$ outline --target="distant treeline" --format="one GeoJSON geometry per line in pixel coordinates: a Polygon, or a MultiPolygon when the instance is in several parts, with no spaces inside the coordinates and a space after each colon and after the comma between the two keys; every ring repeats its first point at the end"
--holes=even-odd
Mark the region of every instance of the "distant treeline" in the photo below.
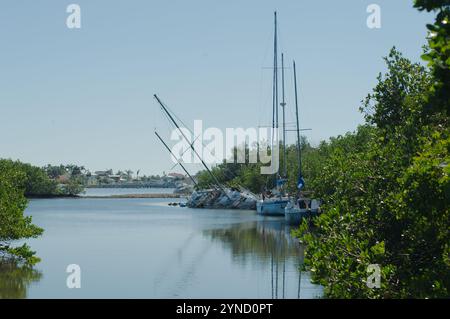
{"type": "MultiPolygon", "coordinates": [[[[375,129],[367,124],[359,127],[357,133],[348,133],[343,136],[333,137],[326,141],[322,141],[319,145],[314,147],[307,141],[306,137],[302,136],[300,145],[301,153],[301,162],[302,175],[306,182],[303,192],[312,192],[321,181],[321,174],[325,162],[334,153],[337,148],[344,148],[348,151],[355,150],[368,141],[370,133],[375,129]]],[[[211,170],[219,182],[229,187],[238,189],[241,188],[247,189],[257,194],[275,187],[276,183],[277,174],[269,175],[261,174],[261,167],[270,165],[259,162],[253,164],[248,161],[244,163],[240,163],[229,161],[223,163],[213,167],[211,170]]],[[[281,142],[279,148],[279,157],[280,177],[287,177],[286,192],[295,197],[298,193],[297,184],[299,173],[299,165],[296,145],[287,145],[285,153],[281,142]],[[286,176],[282,172],[286,161],[286,176]],[[284,155],[286,152],[286,159],[284,155]]],[[[203,170],[196,174],[199,189],[214,187],[215,181],[207,171],[203,170]]],[[[252,147],[245,146],[245,151],[247,155],[257,149],[256,144],[252,147]]],[[[244,151],[244,146],[234,149],[235,159],[237,158],[236,153],[244,151]]],[[[270,155],[271,151],[269,148],[267,153],[270,155]]]]}
{"type": "Polygon", "coordinates": [[[54,166],[48,165],[42,168],[18,161],[14,161],[7,159],[0,159],[0,163],[2,164],[2,168],[22,173],[24,177],[21,181],[20,187],[23,191],[26,197],[42,197],[65,196],[74,196],[84,191],[84,182],[82,176],[82,168],[75,165],[66,165],[54,166]],[[61,176],[68,176],[64,182],[60,182],[56,179],[61,176]]]}

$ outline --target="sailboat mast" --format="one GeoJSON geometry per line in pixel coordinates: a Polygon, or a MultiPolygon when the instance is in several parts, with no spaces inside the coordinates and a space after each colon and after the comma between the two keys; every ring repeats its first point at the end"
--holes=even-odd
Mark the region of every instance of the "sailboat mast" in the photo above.
{"type": "Polygon", "coordinates": [[[216,184],[223,192],[228,198],[230,198],[221,184],[206,164],[203,159],[198,153],[190,142],[173,117],[161,101],[155,93],[154,96],[157,101],[160,105],[163,110],[175,126],[182,135],[196,155],[200,160],[202,164],[209,174],[213,179],[216,184]]]}
{"type": "Polygon", "coordinates": [[[276,128],[277,130],[279,126],[278,105],[278,52],[277,31],[277,14],[275,11],[275,25],[274,44],[275,42],[274,49],[274,68],[275,88],[275,98],[276,118],[276,128]]]}
{"type": "MultiPolygon", "coordinates": [[[[157,132],[155,131],[154,133],[169,152],[175,159],[176,157],[168,146],[157,132]]],[[[177,159],[178,164],[179,164],[191,180],[194,184],[196,187],[197,185],[197,184],[193,177],[190,174],[181,162],[177,159]]]]}
{"type": "Polygon", "coordinates": [[[297,141],[297,152],[299,168],[299,176],[301,179],[302,175],[301,156],[301,148],[300,133],[299,122],[298,101],[297,84],[296,69],[296,65],[295,60],[293,61],[294,79],[295,96],[296,116],[296,121],[297,141]]]}
{"type": "Polygon", "coordinates": [[[278,145],[274,146],[274,137],[277,137],[276,143],[278,144],[278,125],[279,127],[278,120],[278,72],[277,65],[278,61],[277,56],[278,58],[277,45],[277,13],[275,10],[274,15],[274,49],[273,72],[273,101],[272,134],[272,164],[274,161],[274,150],[278,148],[278,145]]]}
{"type": "Polygon", "coordinates": [[[283,173],[283,177],[286,178],[287,176],[287,172],[286,141],[286,133],[285,112],[285,108],[286,104],[285,99],[285,95],[284,74],[284,55],[282,52],[281,56],[282,70],[282,103],[280,104],[282,107],[282,118],[283,124],[282,122],[283,128],[283,149],[284,159],[283,163],[284,163],[283,173]]]}

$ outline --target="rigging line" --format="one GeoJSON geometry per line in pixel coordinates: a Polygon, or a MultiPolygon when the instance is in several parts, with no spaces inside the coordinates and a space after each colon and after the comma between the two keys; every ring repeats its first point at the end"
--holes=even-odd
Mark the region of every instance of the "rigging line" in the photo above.
{"type": "Polygon", "coordinates": [[[266,39],[268,40],[265,41],[266,45],[264,52],[263,59],[261,62],[261,66],[265,64],[263,63],[266,61],[268,54],[269,56],[269,51],[270,47],[272,44],[272,30],[268,31],[267,31],[266,35],[266,39]]]}
{"type": "MultiPolygon", "coordinates": [[[[165,104],[164,103],[164,107],[169,111],[170,115],[164,112],[163,113],[166,118],[168,121],[170,126],[176,128],[176,127],[170,118],[170,116],[171,116],[179,121],[183,126],[183,128],[187,129],[192,135],[194,134],[192,130],[176,115],[176,113],[171,110],[172,109],[165,104]]],[[[190,141],[189,142],[190,144],[190,141]]]]}
{"type": "MultiPolygon", "coordinates": [[[[174,118],[178,120],[178,121],[185,126],[183,128],[187,129],[194,137],[194,139],[191,143],[189,140],[189,142],[191,145],[191,147],[194,143],[201,135],[199,135],[196,137],[195,138],[193,130],[180,119],[165,103],[164,105],[174,118]]],[[[208,147],[202,140],[201,142],[201,146],[202,144],[203,149],[206,149],[212,156],[212,153],[210,149],[208,147]]],[[[166,116],[169,120],[170,123],[170,119],[169,118],[166,114],[166,116]]]]}
{"type": "Polygon", "coordinates": [[[193,141],[191,142],[193,143],[187,144],[190,146],[188,147],[184,150],[182,154],[179,154],[179,158],[177,159],[182,159],[182,158],[184,155],[185,154],[189,151],[191,146],[193,146],[195,142],[200,136],[200,135],[196,137],[195,137],[193,141]]]}
{"type": "Polygon", "coordinates": [[[163,115],[166,120],[167,120],[168,127],[173,129],[173,127],[175,127],[171,121],[170,120],[169,116],[165,113],[163,111],[163,115]]]}
{"type": "MultiPolygon", "coordinates": [[[[169,116],[167,113],[163,112],[163,115],[166,119],[169,125],[170,126],[174,128],[176,128],[176,127],[172,121],[171,121],[169,116]]],[[[191,141],[187,141],[187,142],[190,147],[185,150],[181,156],[182,156],[190,149],[191,149],[195,141],[198,137],[191,143],[189,142],[191,141]]],[[[207,183],[208,188],[209,187],[214,186],[210,183],[207,183]]],[[[193,133],[189,128],[185,126],[186,129],[193,134],[193,133]]],[[[176,115],[172,113],[175,118],[176,116],[176,115]]],[[[171,168],[173,169],[176,165],[171,168]]],[[[175,154],[174,156],[176,157],[175,154]]],[[[179,132],[181,132],[180,130],[179,132]]]]}
{"type": "MultiPolygon", "coordinates": [[[[290,109],[289,107],[289,114],[290,118],[295,119],[296,118],[295,111],[295,107],[291,107],[290,109]]],[[[288,85],[289,91],[290,89],[291,96],[295,96],[295,93],[291,85],[288,85]]],[[[293,78],[294,76],[294,71],[290,72],[290,78],[293,78]]],[[[295,126],[296,125],[296,121],[294,120],[294,121],[290,123],[295,126]]],[[[295,98],[291,99],[295,102],[295,98]]],[[[298,96],[301,97],[301,95],[298,96]]]]}
{"type": "MultiPolygon", "coordinates": [[[[283,27],[282,23],[278,23],[277,27],[278,31],[278,37],[277,35],[278,40],[277,41],[279,45],[279,48],[281,48],[281,51],[289,51],[284,48],[283,33],[283,27]]],[[[285,67],[286,69],[289,67],[285,67]]],[[[288,60],[287,58],[286,60],[288,60]]]]}
{"type": "Polygon", "coordinates": [[[183,126],[185,128],[192,134],[193,134],[193,132],[188,125],[187,125],[177,116],[175,112],[172,111],[171,108],[170,108],[165,104],[164,103],[165,108],[169,111],[172,116],[180,122],[183,126]]]}
{"type": "Polygon", "coordinates": [[[302,171],[301,166],[302,168],[301,155],[301,145],[300,134],[298,110],[298,98],[297,81],[296,64],[294,59],[293,63],[294,77],[295,98],[296,113],[297,131],[297,151],[299,170],[299,178],[302,178],[302,171]]]}
{"type": "Polygon", "coordinates": [[[261,63],[260,62],[261,67],[260,74],[260,86],[259,95],[258,124],[260,123],[261,119],[261,113],[262,115],[261,109],[263,105],[266,101],[266,95],[261,92],[265,92],[265,90],[263,90],[263,83],[264,77],[263,66],[265,63],[269,54],[269,49],[272,43],[271,39],[272,37],[272,31],[269,32],[267,32],[266,36],[266,40],[265,42],[266,44],[263,57],[261,63]]]}
{"type": "MultiPolygon", "coordinates": [[[[230,172],[227,172],[225,169],[222,173],[226,176],[224,177],[230,178],[230,180],[234,179],[234,178],[238,177],[238,175],[234,173],[230,172]]],[[[240,183],[237,183],[238,186],[242,188],[246,191],[253,194],[250,190],[245,187],[240,183]]],[[[192,142],[190,146],[192,147],[194,144],[196,139],[201,136],[197,136],[197,138],[192,142]]],[[[202,146],[207,149],[211,153],[207,146],[206,147],[202,141],[202,146]]],[[[225,163],[228,164],[238,164],[234,162],[232,163],[225,163]]],[[[187,149],[183,154],[187,152],[190,149],[187,149]]],[[[233,157],[234,159],[234,156],[233,157]]]]}
{"type": "Polygon", "coordinates": [[[272,119],[273,117],[271,114],[270,106],[272,102],[272,96],[271,91],[272,85],[271,81],[272,77],[272,73],[268,78],[266,73],[265,72],[261,72],[261,100],[259,112],[258,117],[258,124],[262,124],[260,123],[267,120],[265,119],[272,119]],[[266,82],[270,83],[270,85],[266,85],[268,84],[266,82]]]}
{"type": "MultiPolygon", "coordinates": [[[[163,120],[164,118],[168,121],[167,122],[161,121],[164,122],[165,125],[163,125],[165,130],[166,128],[168,132],[169,131],[172,129],[172,126],[168,119],[166,114],[163,114],[163,120]]],[[[156,131],[156,126],[155,129],[156,131]]]]}
{"type": "MultiPolygon", "coordinates": [[[[168,122],[168,125],[174,127],[176,127],[171,122],[169,116],[165,113],[163,111],[163,116],[165,117],[168,122]]],[[[182,154],[177,158],[173,153],[172,155],[179,161],[182,157],[190,148],[186,148],[182,154]]],[[[198,138],[200,136],[197,136],[192,143],[189,143],[190,141],[188,143],[189,146],[192,146],[198,138]]],[[[178,164],[176,164],[170,169],[172,169],[178,164]]],[[[211,186],[211,184],[208,184],[208,186],[211,186]]]]}
{"type": "MultiPolygon", "coordinates": [[[[182,154],[180,155],[182,156],[176,157],[171,151],[171,153],[177,160],[178,164],[180,164],[180,160],[184,155],[190,148],[186,148],[182,154]]],[[[169,126],[170,126],[174,127],[173,123],[171,123],[169,116],[165,113],[163,113],[164,116],[168,122],[169,126]]],[[[191,144],[194,144],[195,140],[199,137],[195,138],[193,142],[191,143],[188,141],[189,146],[193,146],[191,144]]],[[[170,169],[172,170],[177,164],[176,164],[170,169]]]]}
{"type": "MultiPolygon", "coordinates": [[[[237,174],[232,173],[233,175],[234,176],[230,176],[229,173],[224,172],[224,175],[229,178],[233,180],[236,176],[237,178],[237,174]]],[[[197,136],[193,142],[188,141],[189,144],[191,149],[195,149],[193,147],[195,140],[199,138],[201,136],[197,136]]],[[[174,112],[169,109],[165,103],[164,106],[168,109],[172,116],[178,119],[179,119],[174,113],[174,112]]],[[[251,193],[251,191],[245,187],[240,183],[238,183],[238,186],[242,187],[244,189],[248,192],[251,193]]],[[[211,151],[201,140],[201,145],[207,150],[211,153],[211,151]]],[[[168,114],[164,113],[165,116],[169,122],[170,123],[171,122],[170,118],[168,114]]],[[[185,125],[184,129],[185,128],[192,134],[194,134],[195,133],[191,130],[185,125]]],[[[183,123],[180,119],[180,121],[183,125],[183,123]]],[[[174,126],[173,122],[172,125],[173,126],[174,126]]],[[[183,153],[184,154],[187,150],[183,153]]],[[[202,158],[201,161],[203,161],[202,158]]],[[[211,184],[208,185],[211,186],[211,184]]]]}
{"type": "MultiPolygon", "coordinates": [[[[265,99],[263,96],[263,82],[264,74],[263,70],[260,70],[260,75],[259,88],[259,92],[258,111],[258,126],[261,122],[261,120],[263,105],[263,101],[265,101],[265,99]]],[[[265,110],[265,107],[264,108],[265,110]]]]}
{"type": "MultiPolygon", "coordinates": [[[[228,199],[230,199],[229,195],[227,193],[220,182],[218,181],[217,177],[213,174],[211,170],[206,164],[203,159],[198,153],[195,148],[191,145],[191,148],[195,154],[200,160],[202,164],[208,172],[213,179],[216,184],[228,199]]],[[[188,140],[186,136],[172,116],[166,108],[165,106],[156,94],[154,94],[154,97],[160,105],[164,112],[166,112],[170,119],[174,124],[185,139],[186,140],[188,140]]]]}
{"type": "MultiPolygon", "coordinates": [[[[196,187],[198,185],[194,179],[181,162],[177,159],[177,161],[178,163],[189,177],[196,187]]],[[[175,157],[175,156],[172,151],[164,141],[159,134],[155,131],[154,133],[169,152],[169,153],[175,157]]]]}

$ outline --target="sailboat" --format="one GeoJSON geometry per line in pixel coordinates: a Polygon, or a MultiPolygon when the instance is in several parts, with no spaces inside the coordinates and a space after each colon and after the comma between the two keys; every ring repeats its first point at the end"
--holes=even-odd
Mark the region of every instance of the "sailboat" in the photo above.
{"type": "MultiPolygon", "coordinates": [[[[276,177],[276,186],[275,191],[271,192],[272,196],[268,198],[266,194],[263,194],[261,200],[257,201],[256,205],[257,213],[263,215],[284,216],[286,207],[289,202],[289,198],[285,197],[283,189],[286,182],[286,156],[284,159],[284,176],[280,175],[279,168],[276,177]]],[[[272,103],[273,110],[272,115],[272,164],[274,159],[274,154],[278,147],[278,140],[275,140],[276,146],[274,143],[274,133],[278,138],[278,64],[277,31],[277,13],[274,11],[274,51],[273,82],[272,103]]],[[[284,80],[284,59],[282,54],[282,87],[283,99],[281,105],[283,108],[283,136],[284,152],[286,152],[285,141],[285,111],[284,80]]]]}
{"type": "Polygon", "coordinates": [[[289,201],[289,202],[285,208],[285,221],[289,224],[293,225],[297,225],[301,223],[302,218],[317,215],[320,211],[320,201],[315,199],[311,200],[311,199],[305,197],[301,191],[305,185],[302,172],[301,149],[300,131],[299,124],[298,99],[297,88],[296,66],[295,61],[293,61],[294,81],[295,102],[296,110],[296,121],[297,143],[297,154],[299,169],[297,184],[297,187],[299,191],[299,196],[294,200],[289,201]]]}
{"type": "MultiPolygon", "coordinates": [[[[212,179],[211,189],[193,191],[186,205],[186,206],[194,208],[218,208],[241,209],[255,209],[257,196],[245,189],[238,190],[227,187],[220,182],[216,176],[204,161],[202,157],[181,128],[175,119],[176,117],[160,99],[155,93],[154,97],[160,106],[163,113],[172,125],[176,128],[195,155],[200,161],[206,171],[212,179]]],[[[198,185],[194,178],[189,173],[180,160],[177,159],[177,164],[180,165],[196,187],[198,187],[198,185]]],[[[174,158],[177,158],[159,134],[156,131],[155,134],[169,152],[174,158]]]]}

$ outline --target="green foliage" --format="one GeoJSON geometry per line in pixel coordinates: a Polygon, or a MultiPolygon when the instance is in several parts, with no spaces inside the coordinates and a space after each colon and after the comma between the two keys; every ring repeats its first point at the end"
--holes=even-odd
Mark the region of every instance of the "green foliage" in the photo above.
{"type": "MultiPolygon", "coordinates": [[[[240,186],[255,192],[260,192],[264,187],[268,181],[266,176],[261,175],[260,172],[261,163],[249,163],[249,153],[255,151],[245,147],[246,160],[245,163],[237,163],[237,155],[239,151],[244,152],[244,148],[239,149],[235,148],[233,152],[235,160],[230,162],[224,162],[212,168],[212,172],[216,177],[219,182],[228,186],[239,189],[240,186]]],[[[215,181],[207,171],[201,171],[196,175],[198,186],[201,189],[209,188],[215,185],[215,181]]]]}
{"type": "Polygon", "coordinates": [[[60,191],[62,194],[72,196],[78,195],[84,191],[83,179],[79,176],[72,176],[66,184],[62,185],[62,189],[60,191]]]}
{"type": "Polygon", "coordinates": [[[15,168],[16,170],[24,173],[24,177],[21,181],[21,186],[24,190],[25,196],[40,196],[52,194],[56,194],[57,190],[57,185],[55,181],[51,180],[44,170],[40,168],[33,166],[29,164],[22,163],[18,161],[4,160],[0,160],[2,162],[15,168]]]}
{"type": "MultiPolygon", "coordinates": [[[[228,162],[222,163],[214,167],[212,171],[220,183],[236,188],[242,187],[256,193],[258,193],[265,189],[271,189],[275,187],[275,176],[271,175],[261,175],[261,167],[270,164],[263,164],[259,161],[256,163],[249,163],[249,154],[256,151],[247,147],[245,149],[246,159],[246,163],[228,162]]],[[[303,136],[301,141],[302,163],[302,172],[306,181],[306,185],[316,177],[320,164],[321,160],[324,155],[324,150],[319,148],[313,148],[303,136]]],[[[288,145],[286,148],[287,173],[288,183],[285,190],[293,195],[297,190],[296,184],[299,172],[299,168],[297,156],[297,149],[295,145],[288,145]]],[[[208,188],[215,184],[214,180],[207,171],[202,171],[197,174],[197,179],[199,188],[208,188]]],[[[280,142],[280,174],[283,174],[284,160],[283,145],[280,142]]],[[[234,152],[236,160],[237,148],[234,152]]],[[[243,153],[243,147],[239,150],[243,153]]],[[[270,149],[267,154],[270,156],[270,149]]]]}
{"type": "Polygon", "coordinates": [[[441,124],[447,120],[446,115],[437,109],[431,115],[428,105],[434,82],[429,73],[418,64],[413,64],[394,49],[385,60],[389,71],[383,76],[379,76],[374,92],[367,97],[361,109],[366,117],[367,125],[359,128],[357,132],[330,141],[328,148],[329,155],[324,162],[319,176],[313,184],[315,195],[323,199],[323,214],[311,223],[305,220],[296,234],[307,246],[305,261],[312,271],[314,280],[324,285],[326,296],[340,298],[424,298],[448,297],[450,293],[449,234],[450,225],[449,206],[450,188],[448,174],[450,139],[449,128],[441,124]],[[381,289],[369,289],[366,284],[368,264],[380,264],[382,269],[381,289]]]}
{"type": "Polygon", "coordinates": [[[430,136],[422,138],[420,142],[423,146],[417,155],[413,157],[413,162],[403,173],[399,180],[399,191],[392,194],[389,200],[392,204],[392,208],[395,213],[395,218],[407,226],[402,229],[402,233],[396,247],[405,253],[405,257],[399,256],[399,263],[402,263],[403,271],[402,275],[407,278],[401,279],[409,285],[402,285],[403,290],[414,296],[425,297],[448,297],[450,293],[450,209],[450,182],[449,178],[450,148],[450,137],[448,129],[441,132],[437,130],[430,136]]]}
{"type": "MultiPolygon", "coordinates": [[[[415,0],[415,7],[421,10],[436,12],[435,24],[426,25],[430,33],[429,40],[429,49],[422,57],[427,61],[432,72],[434,81],[431,89],[432,93],[429,97],[428,107],[430,114],[437,112],[449,112],[450,86],[450,1],[446,0],[415,0]]],[[[447,118],[445,123],[448,125],[447,118]]]]}
{"type": "Polygon", "coordinates": [[[43,230],[32,224],[32,218],[23,216],[24,211],[27,205],[27,201],[24,194],[27,178],[27,173],[21,170],[17,163],[10,161],[0,161],[0,253],[17,256],[29,264],[33,264],[39,261],[26,244],[19,247],[11,247],[10,242],[16,240],[27,238],[35,238],[42,234],[43,230]]]}
{"type": "Polygon", "coordinates": [[[48,165],[43,168],[45,172],[55,185],[55,189],[47,194],[52,195],[74,196],[83,192],[86,184],[86,177],[84,176],[85,170],[84,166],[79,166],[71,164],[69,165],[62,165],[56,166],[48,165]],[[66,178],[62,185],[57,186],[56,179],[66,178]]]}
{"type": "Polygon", "coordinates": [[[0,159],[0,162],[14,167],[18,171],[23,172],[24,178],[20,180],[20,187],[24,189],[24,193],[26,197],[30,197],[65,196],[65,195],[72,196],[76,195],[84,191],[84,186],[85,182],[82,174],[85,168],[74,165],[66,165],[54,166],[48,165],[43,168],[36,167],[29,164],[16,161],[0,159]],[[68,175],[67,182],[60,187],[58,187],[57,178],[68,175]]]}
{"type": "Polygon", "coordinates": [[[58,177],[63,175],[67,173],[66,167],[64,165],[56,166],[48,165],[42,168],[45,171],[49,178],[54,179],[58,178],[58,177]]]}

